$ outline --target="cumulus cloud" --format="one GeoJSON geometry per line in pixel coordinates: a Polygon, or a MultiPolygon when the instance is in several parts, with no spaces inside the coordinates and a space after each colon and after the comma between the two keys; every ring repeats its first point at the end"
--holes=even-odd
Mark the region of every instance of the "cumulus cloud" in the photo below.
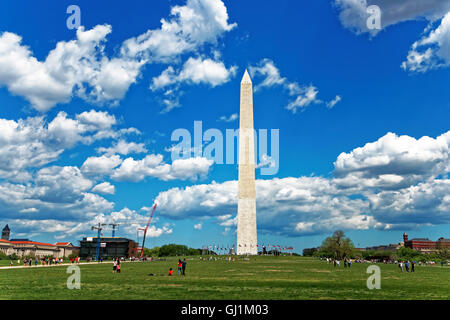
{"type": "Polygon", "coordinates": [[[155,155],[151,154],[140,160],[136,160],[130,157],[122,161],[122,164],[110,175],[114,180],[121,181],[132,181],[137,182],[149,177],[157,178],[164,181],[173,180],[195,180],[205,178],[210,169],[213,161],[202,157],[198,157],[185,159],[178,159],[169,164],[164,163],[162,155],[155,155]]]}
{"type": "Polygon", "coordinates": [[[413,72],[425,72],[429,70],[446,67],[450,66],[450,10],[442,19],[439,25],[436,29],[432,30],[425,36],[413,44],[407,56],[406,61],[402,62],[401,67],[405,70],[413,72]]]}
{"type": "Polygon", "coordinates": [[[178,106],[178,88],[181,83],[194,84],[203,84],[215,87],[223,84],[229,81],[236,74],[237,66],[232,66],[227,69],[223,62],[201,57],[194,58],[190,57],[184,64],[180,71],[176,71],[171,65],[158,76],[153,78],[150,87],[150,89],[154,91],[163,89],[171,85],[171,89],[165,91],[163,102],[167,107],[163,110],[166,112],[178,106]]]}
{"type": "Polygon", "coordinates": [[[383,29],[391,25],[406,21],[421,19],[426,19],[430,21],[434,21],[445,15],[450,9],[450,4],[448,1],[436,0],[398,0],[394,1],[390,0],[335,0],[334,4],[339,11],[339,18],[343,26],[351,30],[357,34],[366,33],[376,34],[380,31],[376,29],[369,29],[367,26],[367,21],[370,15],[367,11],[367,8],[372,5],[377,5],[381,11],[381,28],[383,29]]]}
{"type": "Polygon", "coordinates": [[[43,220],[48,219],[68,221],[79,221],[89,219],[101,212],[110,212],[114,204],[100,196],[87,191],[94,185],[92,181],[82,176],[77,168],[71,167],[51,167],[39,170],[36,180],[26,184],[21,184],[6,182],[0,183],[0,208],[3,218],[9,219],[43,220]]]}
{"type": "Polygon", "coordinates": [[[103,147],[97,148],[97,152],[102,153],[104,153],[108,155],[118,154],[127,155],[133,153],[146,153],[147,149],[145,147],[144,143],[142,143],[128,142],[122,139],[120,139],[120,140],[114,143],[114,145],[108,148],[103,147]]]}
{"type": "Polygon", "coordinates": [[[196,84],[201,84],[199,83],[207,84],[213,87],[220,85],[229,81],[231,77],[235,75],[237,67],[233,66],[228,69],[225,66],[222,61],[216,61],[209,59],[204,59],[200,57],[196,58],[190,57],[184,64],[182,70],[177,74],[174,69],[170,66],[162,72],[160,76],[153,78],[151,87],[153,90],[160,89],[172,84],[184,82],[196,84]]]}
{"type": "MultiPolygon", "coordinates": [[[[425,137],[418,139],[389,133],[376,141],[338,156],[335,163],[334,178],[313,177],[295,177],[256,181],[257,207],[257,217],[259,229],[264,232],[289,236],[329,232],[338,228],[363,230],[371,228],[379,229],[412,228],[425,223],[434,224],[449,223],[450,187],[447,176],[450,171],[449,156],[449,131],[435,138],[425,137]]],[[[157,198],[161,215],[175,219],[215,217],[219,225],[229,228],[235,227],[234,218],[237,208],[237,181],[228,181],[221,183],[204,184],[170,189],[160,193],[157,198]]]]}
{"type": "Polygon", "coordinates": [[[255,66],[250,66],[249,69],[250,74],[253,76],[259,75],[264,77],[264,80],[254,87],[255,93],[256,92],[265,87],[271,87],[277,85],[281,85],[287,82],[287,78],[281,77],[280,72],[271,59],[264,58],[255,66]]]}
{"type": "MultiPolygon", "coordinates": [[[[285,108],[289,110],[295,114],[299,108],[303,111],[307,107],[312,104],[322,103],[322,101],[317,99],[318,90],[315,86],[311,85],[307,86],[302,86],[304,87],[295,86],[295,89],[290,89],[294,91],[296,96],[295,100],[290,102],[285,108]]],[[[290,94],[293,95],[295,94],[290,94]]]]}
{"type": "MultiPolygon", "coordinates": [[[[361,213],[368,205],[361,200],[353,200],[339,193],[335,186],[326,179],[315,177],[303,177],[299,178],[292,178],[265,180],[257,180],[256,184],[258,223],[259,228],[265,231],[277,234],[293,235],[298,233],[296,227],[298,223],[307,221],[311,222],[310,230],[302,230],[306,233],[329,231],[339,223],[351,225],[352,221],[359,221],[365,219],[366,223],[357,227],[363,229],[368,228],[371,223],[370,218],[361,213]],[[333,226],[322,222],[334,220],[333,226]]],[[[183,189],[174,188],[159,194],[157,198],[161,214],[175,219],[209,216],[216,216],[220,226],[235,227],[236,221],[231,214],[223,215],[222,212],[237,212],[237,181],[228,181],[220,184],[200,185],[187,187],[183,189]]]]}
{"type": "Polygon", "coordinates": [[[368,199],[375,219],[384,222],[386,228],[392,228],[398,225],[425,224],[446,224],[450,223],[450,179],[437,179],[427,182],[423,182],[398,190],[385,190],[381,192],[368,195],[368,199]]]}
{"type": "Polygon", "coordinates": [[[107,175],[111,174],[112,170],[118,166],[122,163],[122,159],[117,155],[103,155],[99,157],[88,157],[82,165],[81,170],[85,175],[90,176],[98,176],[107,175]]]}
{"type": "Polygon", "coordinates": [[[425,136],[418,139],[404,135],[398,136],[393,133],[389,133],[374,142],[368,143],[364,146],[353,150],[349,153],[341,153],[334,164],[336,180],[342,187],[349,187],[364,186],[364,188],[392,188],[407,187],[450,172],[450,131],[435,138],[425,136]]]}
{"type": "Polygon", "coordinates": [[[59,103],[66,103],[71,100],[72,94],[88,100],[100,103],[116,101],[122,99],[128,88],[135,81],[142,63],[141,61],[116,58],[110,59],[104,55],[104,44],[106,37],[112,30],[110,25],[99,25],[87,31],[82,26],[78,28],[75,40],[58,42],[55,49],[50,52],[44,61],[38,61],[27,46],[22,45],[20,36],[9,32],[4,32],[0,37],[0,84],[5,85],[11,93],[22,96],[30,102],[33,107],[40,111],[46,111],[59,103]]]}
{"type": "Polygon", "coordinates": [[[249,71],[253,78],[263,77],[263,81],[255,86],[255,92],[262,90],[264,88],[268,88],[276,86],[280,86],[287,91],[289,96],[295,98],[287,104],[286,109],[292,111],[290,112],[295,113],[299,110],[303,111],[312,104],[319,104],[323,102],[317,98],[319,90],[313,85],[301,85],[296,82],[290,82],[287,78],[281,77],[279,69],[277,68],[272,60],[264,58],[255,66],[250,66],[249,71]]]}
{"type": "MultiPolygon", "coordinates": [[[[206,43],[215,44],[222,34],[233,29],[237,25],[228,23],[227,9],[221,0],[188,0],[185,6],[172,6],[170,18],[161,20],[160,29],[151,30],[123,42],[117,55],[112,57],[107,56],[104,49],[107,37],[112,31],[111,25],[98,25],[88,31],[82,26],[77,29],[75,40],[61,41],[49,53],[44,61],[39,61],[27,46],[22,44],[22,39],[19,35],[9,32],[3,32],[0,36],[0,85],[6,86],[11,93],[26,98],[35,109],[44,112],[59,103],[67,103],[75,96],[99,104],[117,104],[125,95],[131,85],[136,82],[143,66],[151,62],[167,62],[186,52],[194,52],[206,43]]],[[[219,81],[216,74],[206,78],[215,83],[219,81]]]]}
{"type": "Polygon", "coordinates": [[[236,27],[236,23],[228,23],[228,15],[227,10],[224,4],[221,0],[188,0],[185,6],[174,6],[171,10],[171,20],[161,19],[161,28],[156,30],[150,30],[140,36],[126,40],[121,49],[121,54],[130,57],[135,57],[141,55],[148,56],[154,60],[166,62],[175,57],[185,52],[195,51],[197,48],[205,43],[216,43],[217,39],[224,33],[229,31],[236,27]]]}
{"type": "Polygon", "coordinates": [[[25,119],[12,120],[0,119],[0,178],[4,178],[12,181],[21,182],[31,179],[31,176],[27,169],[41,167],[58,159],[61,154],[67,149],[72,148],[78,144],[89,144],[99,140],[117,136],[118,134],[114,127],[116,120],[114,116],[107,113],[90,110],[90,111],[75,115],[75,117],[70,117],[64,112],[59,112],[53,120],[49,121],[43,117],[32,117],[25,119]]]}
{"type": "MultiPolygon", "coordinates": [[[[101,223],[107,224],[112,223],[118,223],[118,227],[116,227],[116,233],[120,231],[120,235],[128,238],[135,239],[136,235],[136,229],[139,227],[145,227],[147,218],[133,210],[124,207],[122,210],[113,212],[109,214],[99,213],[87,219],[84,216],[84,220],[74,220],[66,221],[58,219],[34,219],[30,217],[26,219],[8,219],[4,221],[15,228],[13,230],[15,236],[22,234],[27,237],[32,237],[44,234],[48,234],[57,240],[71,237],[79,239],[88,236],[92,236],[91,226],[101,223]]],[[[166,223],[161,226],[151,225],[147,232],[147,237],[154,238],[173,233],[172,225],[166,223]]],[[[110,226],[103,226],[103,234],[111,232],[110,226]]]]}
{"type": "Polygon", "coordinates": [[[115,186],[110,184],[109,182],[105,182],[98,184],[92,188],[92,192],[103,194],[114,194],[115,192],[115,186]]]}

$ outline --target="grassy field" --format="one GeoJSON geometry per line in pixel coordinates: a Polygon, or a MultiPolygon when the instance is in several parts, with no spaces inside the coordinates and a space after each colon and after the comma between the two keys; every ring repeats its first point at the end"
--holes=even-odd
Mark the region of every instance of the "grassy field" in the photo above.
{"type": "Polygon", "coordinates": [[[112,274],[112,262],[95,265],[80,265],[81,273],[81,290],[67,290],[66,282],[69,275],[64,266],[41,268],[0,269],[0,299],[255,299],[259,300],[270,299],[445,299],[450,300],[450,267],[432,266],[417,266],[415,273],[401,273],[396,265],[377,264],[381,267],[381,290],[368,290],[366,286],[368,264],[353,264],[352,268],[335,268],[323,261],[297,257],[253,257],[248,261],[202,261],[197,257],[187,259],[186,277],[176,276],[176,258],[170,258],[164,261],[122,263],[122,274],[112,274]],[[167,276],[169,266],[174,269],[174,277],[167,276]],[[152,272],[156,276],[148,276],[152,272]]]}

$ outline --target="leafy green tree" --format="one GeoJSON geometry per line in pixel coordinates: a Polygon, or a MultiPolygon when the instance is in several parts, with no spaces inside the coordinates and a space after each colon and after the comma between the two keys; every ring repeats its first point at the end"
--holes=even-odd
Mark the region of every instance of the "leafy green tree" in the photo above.
{"type": "Polygon", "coordinates": [[[327,237],[323,242],[321,247],[321,251],[325,254],[334,258],[338,259],[342,259],[351,256],[353,252],[354,248],[353,242],[348,238],[347,238],[342,230],[339,230],[334,232],[334,233],[331,237],[327,237]]]}
{"type": "Polygon", "coordinates": [[[9,259],[14,260],[18,260],[19,258],[20,257],[16,254],[14,253],[10,255],[9,254],[9,259]]]}
{"type": "Polygon", "coordinates": [[[314,253],[320,251],[316,248],[307,248],[303,249],[302,255],[305,256],[314,256],[314,253]]]}
{"type": "Polygon", "coordinates": [[[171,244],[167,244],[169,245],[164,245],[159,248],[159,255],[160,257],[169,256],[179,256],[196,255],[200,255],[202,250],[198,249],[188,248],[187,246],[183,245],[171,244]]]}
{"type": "Polygon", "coordinates": [[[411,249],[412,248],[401,247],[396,251],[396,255],[399,259],[410,260],[419,260],[419,258],[423,256],[421,252],[411,249]]]}
{"type": "Polygon", "coordinates": [[[160,256],[160,247],[155,247],[151,249],[147,248],[144,248],[144,256],[151,257],[156,257],[160,256]]]}

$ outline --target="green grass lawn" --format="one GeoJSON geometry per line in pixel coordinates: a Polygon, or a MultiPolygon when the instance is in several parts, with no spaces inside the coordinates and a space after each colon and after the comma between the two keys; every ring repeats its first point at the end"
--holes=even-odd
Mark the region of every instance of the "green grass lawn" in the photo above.
{"type": "Polygon", "coordinates": [[[202,261],[196,257],[187,259],[186,277],[177,276],[176,258],[170,258],[165,261],[122,263],[122,274],[112,274],[112,262],[105,262],[101,265],[80,265],[81,273],[81,290],[67,290],[66,282],[69,275],[64,266],[45,268],[27,268],[0,270],[0,299],[258,299],[416,299],[450,299],[450,268],[438,266],[416,266],[416,273],[401,273],[396,265],[377,264],[381,269],[381,290],[369,290],[366,286],[368,264],[353,264],[352,268],[335,268],[323,261],[298,257],[253,257],[248,261],[227,262],[223,260],[213,261],[202,261]],[[170,266],[174,269],[174,277],[166,276],[170,266]],[[153,272],[156,276],[148,276],[153,272]]]}

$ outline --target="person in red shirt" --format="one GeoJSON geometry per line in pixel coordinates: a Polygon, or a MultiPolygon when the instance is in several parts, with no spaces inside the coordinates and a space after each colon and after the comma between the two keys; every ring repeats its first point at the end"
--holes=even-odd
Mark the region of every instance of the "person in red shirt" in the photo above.
{"type": "Polygon", "coordinates": [[[169,274],[167,275],[172,276],[173,275],[173,271],[171,267],[169,270],[169,274]]]}
{"type": "Polygon", "coordinates": [[[182,274],[182,263],[181,259],[179,259],[178,264],[178,268],[177,275],[182,274]]]}

